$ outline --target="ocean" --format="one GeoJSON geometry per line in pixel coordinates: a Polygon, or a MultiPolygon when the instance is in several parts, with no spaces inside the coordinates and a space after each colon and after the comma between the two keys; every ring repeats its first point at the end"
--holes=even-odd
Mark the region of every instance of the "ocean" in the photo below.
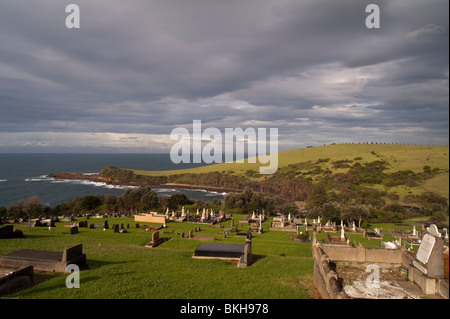
{"type": "MultiPolygon", "coordinates": [[[[169,154],[0,154],[0,206],[8,207],[12,203],[19,200],[25,200],[32,196],[39,196],[44,206],[54,207],[58,204],[72,199],[78,196],[108,194],[121,195],[128,188],[124,186],[116,186],[80,180],[54,180],[45,176],[54,173],[62,173],[66,172],[75,173],[91,174],[100,172],[106,166],[112,166],[144,170],[167,170],[191,168],[201,166],[206,164],[175,164],[171,162],[169,154]]],[[[190,198],[208,201],[215,199],[223,199],[223,193],[212,192],[204,190],[188,190],[167,188],[153,189],[160,196],[169,196],[176,193],[182,193],[190,198]]]]}

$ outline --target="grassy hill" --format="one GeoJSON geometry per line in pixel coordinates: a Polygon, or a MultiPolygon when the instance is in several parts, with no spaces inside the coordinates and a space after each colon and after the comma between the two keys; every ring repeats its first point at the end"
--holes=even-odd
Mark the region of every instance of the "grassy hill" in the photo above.
{"type": "MultiPolygon", "coordinates": [[[[272,180],[288,175],[292,180],[309,174],[310,180],[313,184],[322,180],[326,174],[332,176],[346,174],[356,165],[363,165],[380,161],[385,165],[383,173],[390,174],[408,172],[403,178],[411,181],[396,185],[392,181],[388,183],[363,183],[367,186],[384,191],[396,193],[401,197],[411,194],[417,195],[426,191],[433,192],[449,199],[449,146],[372,144],[339,144],[305,148],[286,151],[278,153],[278,172],[273,175],[262,175],[258,173],[260,165],[258,160],[254,163],[225,163],[190,169],[185,169],[166,171],[148,171],[132,170],[133,174],[138,176],[159,177],[165,177],[170,182],[176,182],[181,176],[206,175],[217,173],[243,181],[251,181],[258,182],[272,180]],[[425,176],[424,169],[427,165],[430,169],[429,174],[425,176]],[[297,175],[291,172],[298,168],[297,175]]],[[[192,184],[196,184],[194,180],[192,184]]]]}

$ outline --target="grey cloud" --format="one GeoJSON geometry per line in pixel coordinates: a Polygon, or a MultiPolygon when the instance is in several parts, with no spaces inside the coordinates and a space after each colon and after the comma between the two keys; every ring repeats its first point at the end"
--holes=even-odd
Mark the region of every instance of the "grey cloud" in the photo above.
{"type": "MultiPolygon", "coordinates": [[[[0,132],[94,132],[167,134],[177,126],[189,127],[195,118],[210,126],[213,122],[218,128],[242,126],[253,121],[279,125],[289,147],[300,142],[296,135],[308,136],[311,144],[325,142],[337,136],[356,136],[351,127],[365,127],[373,134],[392,134],[392,129],[398,122],[407,127],[426,128],[410,134],[410,140],[448,141],[448,88],[448,2],[437,0],[423,2],[399,1],[378,1],[381,11],[381,27],[378,31],[365,28],[365,6],[373,1],[296,0],[278,0],[215,1],[203,0],[150,1],[138,0],[119,2],[78,0],[81,11],[81,30],[65,29],[65,4],[55,0],[3,0],[0,7],[0,132]]],[[[129,136],[122,139],[132,141],[129,136]]]]}

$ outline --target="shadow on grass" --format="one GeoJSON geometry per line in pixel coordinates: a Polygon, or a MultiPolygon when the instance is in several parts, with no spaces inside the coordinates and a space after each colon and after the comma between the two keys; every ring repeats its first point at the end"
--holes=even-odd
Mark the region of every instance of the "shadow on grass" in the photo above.
{"type": "Polygon", "coordinates": [[[251,263],[252,265],[267,257],[266,255],[258,255],[254,254],[252,255],[252,259],[251,263]]]}
{"type": "Polygon", "coordinates": [[[131,261],[133,260],[115,261],[96,260],[94,259],[87,259],[86,263],[87,264],[79,269],[82,270],[87,270],[96,269],[100,267],[115,264],[113,265],[126,264],[137,262],[137,260],[131,261]]]}
{"type": "MultiPolygon", "coordinates": [[[[59,282],[49,286],[43,285],[45,286],[38,286],[53,278],[55,278],[55,274],[52,275],[48,274],[41,274],[35,278],[33,285],[30,289],[20,291],[20,298],[27,298],[27,296],[33,296],[37,294],[44,293],[56,289],[67,288],[65,280],[63,283],[59,282]]],[[[82,282],[85,283],[92,281],[95,281],[101,279],[101,277],[91,277],[87,278],[83,278],[82,282]]],[[[58,274],[58,276],[62,276],[66,277],[68,274],[58,274]]]]}

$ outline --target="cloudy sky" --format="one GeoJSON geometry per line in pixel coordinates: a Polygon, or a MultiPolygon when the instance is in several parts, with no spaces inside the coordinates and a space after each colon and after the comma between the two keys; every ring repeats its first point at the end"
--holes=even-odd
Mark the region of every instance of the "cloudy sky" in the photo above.
{"type": "Polygon", "coordinates": [[[173,144],[169,137],[171,130],[178,127],[192,128],[193,120],[201,120],[204,128],[279,128],[279,150],[334,143],[369,141],[449,145],[449,2],[445,0],[145,0],[118,1],[104,0],[73,0],[80,8],[80,29],[68,29],[65,24],[67,3],[59,0],[0,0],[0,152],[168,152],[173,144]],[[367,29],[365,7],[371,3],[379,4],[380,12],[380,29],[367,29]]]}

